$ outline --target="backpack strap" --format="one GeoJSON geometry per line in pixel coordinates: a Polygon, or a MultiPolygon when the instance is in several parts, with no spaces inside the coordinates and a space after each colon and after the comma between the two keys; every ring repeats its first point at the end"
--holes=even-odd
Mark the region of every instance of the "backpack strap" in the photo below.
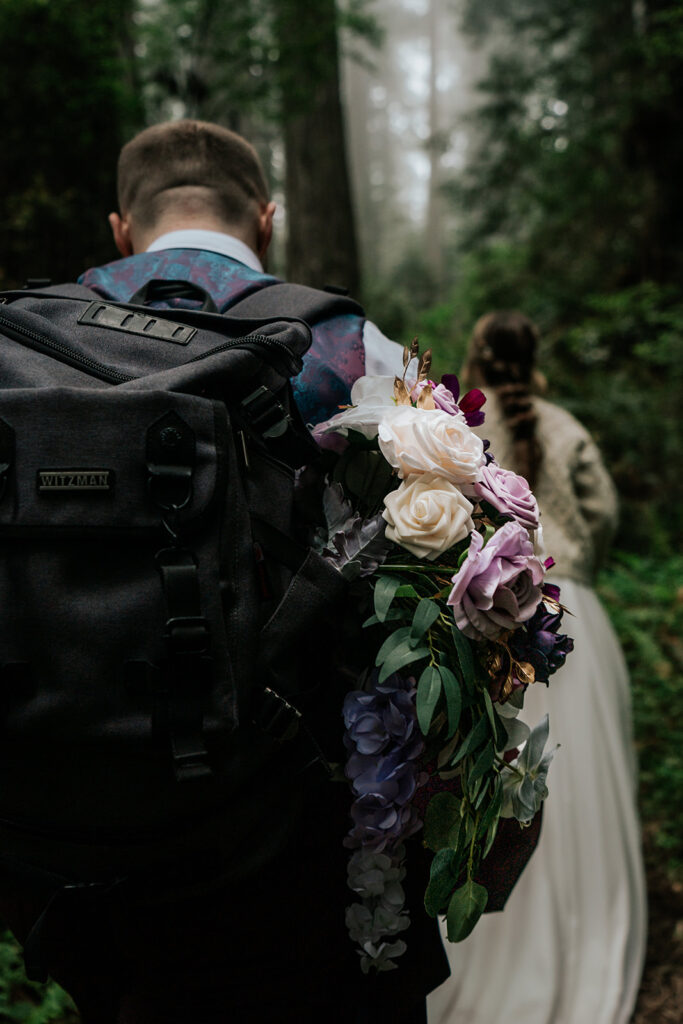
{"type": "Polygon", "coordinates": [[[365,314],[362,306],[347,296],[292,283],[280,282],[263,287],[230,305],[225,311],[241,316],[258,317],[280,316],[298,318],[309,324],[313,324],[342,314],[351,314],[364,318],[365,314]]]}

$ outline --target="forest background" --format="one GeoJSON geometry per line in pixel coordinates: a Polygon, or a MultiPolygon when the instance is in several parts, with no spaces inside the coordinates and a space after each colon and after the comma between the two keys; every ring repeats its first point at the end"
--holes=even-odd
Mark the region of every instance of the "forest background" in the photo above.
{"type": "MultiPolygon", "coordinates": [[[[387,335],[404,344],[419,335],[422,349],[432,346],[437,372],[458,371],[474,320],[492,308],[519,308],[536,320],[542,332],[541,365],[549,380],[549,397],[574,412],[597,437],[622,498],[621,527],[599,585],[629,659],[641,777],[641,803],[650,887],[651,932],[648,964],[637,1021],[683,1019],[683,728],[680,717],[683,605],[681,531],[680,402],[683,364],[683,3],[675,0],[243,0],[0,0],[0,288],[21,285],[28,277],[73,280],[86,267],[115,259],[105,215],[115,208],[115,162],[121,144],[146,123],[186,115],[218,121],[250,137],[263,158],[279,208],[271,271],[306,284],[348,286],[387,335]]],[[[15,945],[8,938],[0,944],[0,1019],[29,1022],[76,1019],[59,989],[26,984],[15,945]]]]}

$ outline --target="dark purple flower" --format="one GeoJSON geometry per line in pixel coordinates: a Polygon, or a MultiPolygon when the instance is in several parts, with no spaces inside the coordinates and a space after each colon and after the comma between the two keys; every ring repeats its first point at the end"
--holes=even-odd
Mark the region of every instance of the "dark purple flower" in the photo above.
{"type": "Polygon", "coordinates": [[[486,396],[478,389],[473,389],[469,391],[459,400],[460,388],[458,377],[453,374],[444,374],[441,379],[441,384],[451,392],[456,403],[462,412],[468,425],[473,428],[484,423],[485,415],[481,410],[486,401],[486,396]]]}
{"type": "MultiPolygon", "coordinates": [[[[574,642],[572,638],[558,632],[562,618],[562,611],[553,600],[549,607],[543,600],[532,618],[526,623],[525,628],[514,633],[510,642],[511,651],[518,660],[528,662],[534,667],[536,680],[547,684],[550,676],[564,664],[567,654],[573,650],[574,642]]],[[[559,594],[559,588],[547,584],[543,591],[552,590],[559,594]]]]}
{"type": "Polygon", "coordinates": [[[478,389],[471,389],[462,398],[459,403],[460,408],[465,416],[466,421],[470,427],[476,427],[482,425],[485,420],[485,415],[481,408],[486,401],[486,396],[478,389]]]}

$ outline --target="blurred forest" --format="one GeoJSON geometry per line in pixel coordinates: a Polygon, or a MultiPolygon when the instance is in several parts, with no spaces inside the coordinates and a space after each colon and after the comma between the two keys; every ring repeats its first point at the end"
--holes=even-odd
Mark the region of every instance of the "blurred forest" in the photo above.
{"type": "MultiPolygon", "coordinates": [[[[115,208],[115,163],[120,144],[147,123],[185,116],[215,120],[245,134],[259,148],[278,204],[277,237],[269,269],[303,283],[347,285],[386,334],[405,344],[415,335],[433,347],[437,372],[458,371],[474,320],[492,308],[520,308],[536,320],[543,334],[541,362],[549,381],[549,397],[573,411],[595,434],[621,493],[623,518],[611,561],[599,584],[630,661],[641,772],[641,798],[654,908],[647,1007],[677,986],[679,1002],[669,1018],[665,1004],[636,1020],[683,1020],[683,810],[683,727],[680,722],[683,602],[681,536],[680,403],[683,365],[683,13],[680,0],[282,0],[0,0],[0,102],[4,113],[0,166],[0,287],[20,286],[29,276],[71,281],[88,266],[116,258],[105,215],[115,208]]],[[[0,1018],[27,1021],[67,1020],[60,995],[24,986],[12,945],[0,945],[0,1018]]]]}

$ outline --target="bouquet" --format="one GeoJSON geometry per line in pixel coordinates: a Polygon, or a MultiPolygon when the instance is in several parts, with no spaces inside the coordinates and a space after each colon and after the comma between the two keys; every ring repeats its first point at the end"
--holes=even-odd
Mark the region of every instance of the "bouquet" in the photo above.
{"type": "Polygon", "coordinates": [[[349,849],[348,884],[355,897],[346,914],[347,928],[360,953],[363,971],[392,969],[407,946],[400,936],[410,924],[403,891],[405,840],[423,827],[423,842],[434,853],[424,904],[429,915],[446,914],[448,940],[459,941],[469,934],[486,907],[488,892],[476,879],[479,866],[491,849],[501,817],[513,817],[523,826],[531,822],[547,795],[546,776],[554,751],[545,749],[548,736],[547,716],[531,730],[517,718],[528,685],[545,682],[563,663],[573,641],[558,632],[563,613],[558,588],[544,581],[552,559],[542,560],[538,505],[524,478],[500,467],[472,427],[483,424],[484,395],[475,389],[460,397],[457,378],[448,374],[438,384],[429,379],[430,353],[420,356],[417,342],[404,351],[404,377],[362,377],[351,390],[352,405],[315,428],[314,437],[328,453],[329,468],[323,500],[326,526],[318,532],[317,547],[354,585],[371,613],[364,625],[379,634],[375,664],[344,702],[346,774],[353,790],[352,826],[344,842],[349,849]]]}

